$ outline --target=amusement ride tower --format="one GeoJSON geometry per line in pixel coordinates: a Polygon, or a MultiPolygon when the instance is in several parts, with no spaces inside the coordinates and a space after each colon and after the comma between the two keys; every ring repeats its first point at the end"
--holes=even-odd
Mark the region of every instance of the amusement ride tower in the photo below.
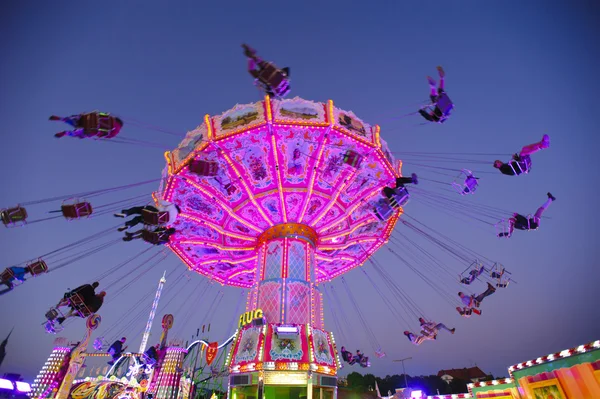
{"type": "Polygon", "coordinates": [[[340,110],[332,102],[320,103],[301,99],[273,100],[266,96],[264,101],[238,106],[218,116],[205,116],[203,123],[188,134],[176,149],[166,153],[167,164],[160,189],[154,197],[178,204],[182,211],[173,226],[176,230],[168,245],[189,268],[220,283],[249,289],[246,311],[240,318],[239,330],[228,358],[230,373],[230,396],[240,399],[254,397],[303,397],[332,398],[336,396],[337,369],[340,365],[333,335],[325,330],[320,285],[362,264],[387,241],[402,211],[400,207],[391,207],[381,195],[382,187],[393,186],[401,171],[378,132],[380,127],[368,125],[351,112],[340,110]]]}

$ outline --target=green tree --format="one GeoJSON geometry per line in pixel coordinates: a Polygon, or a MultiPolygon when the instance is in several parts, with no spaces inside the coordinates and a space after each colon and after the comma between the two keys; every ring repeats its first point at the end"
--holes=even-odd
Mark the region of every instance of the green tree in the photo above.
{"type": "Polygon", "coordinates": [[[365,379],[363,375],[357,372],[352,372],[346,377],[348,384],[348,388],[354,391],[359,392],[364,392],[368,389],[365,383],[365,379]]]}

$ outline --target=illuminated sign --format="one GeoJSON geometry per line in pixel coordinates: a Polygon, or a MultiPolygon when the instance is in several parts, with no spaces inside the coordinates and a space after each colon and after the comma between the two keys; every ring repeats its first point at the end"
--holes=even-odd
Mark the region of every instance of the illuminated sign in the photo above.
{"type": "Polygon", "coordinates": [[[308,382],[308,374],[305,372],[276,371],[272,372],[264,372],[264,384],[269,385],[306,385],[308,382]]]}
{"type": "Polygon", "coordinates": [[[253,321],[254,320],[263,318],[263,313],[262,309],[257,309],[248,312],[244,312],[244,313],[240,315],[238,328],[241,328],[247,325],[252,323],[253,321]]]}

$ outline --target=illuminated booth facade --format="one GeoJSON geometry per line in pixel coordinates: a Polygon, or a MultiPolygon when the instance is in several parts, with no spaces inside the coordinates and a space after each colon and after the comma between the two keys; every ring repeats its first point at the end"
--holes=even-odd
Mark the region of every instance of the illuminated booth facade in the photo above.
{"type": "Polygon", "coordinates": [[[488,381],[468,385],[471,396],[478,399],[486,399],[490,398],[499,399],[596,399],[600,398],[600,340],[591,343],[568,349],[514,365],[508,368],[511,378],[503,380],[488,381]]]}

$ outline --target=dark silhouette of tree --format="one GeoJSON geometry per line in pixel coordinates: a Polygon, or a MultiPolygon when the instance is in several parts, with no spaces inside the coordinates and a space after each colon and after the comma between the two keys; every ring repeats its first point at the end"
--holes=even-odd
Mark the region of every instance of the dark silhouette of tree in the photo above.
{"type": "MultiPolygon", "coordinates": [[[[397,388],[405,388],[405,379],[404,375],[388,375],[383,378],[377,377],[372,374],[363,375],[357,372],[351,372],[346,378],[348,390],[359,393],[363,393],[370,390],[374,391],[376,382],[381,394],[385,396],[390,390],[393,394],[397,388]]],[[[470,381],[466,381],[455,379],[449,384],[436,375],[414,377],[407,375],[406,379],[410,388],[423,390],[428,395],[464,393],[468,392],[467,385],[470,381]]]]}

